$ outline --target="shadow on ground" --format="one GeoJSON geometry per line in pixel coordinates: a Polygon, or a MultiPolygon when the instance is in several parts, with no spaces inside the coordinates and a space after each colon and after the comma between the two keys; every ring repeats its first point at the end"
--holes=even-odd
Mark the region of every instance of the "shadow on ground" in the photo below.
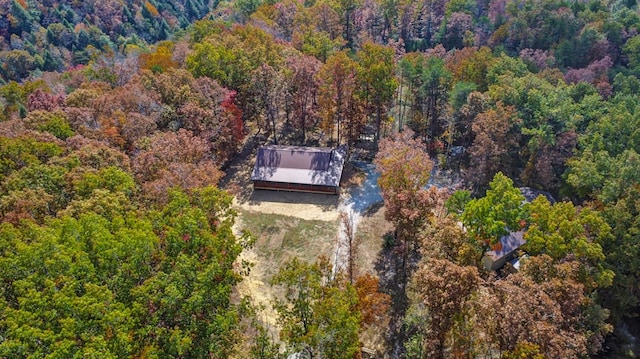
{"type": "Polygon", "coordinates": [[[319,207],[325,211],[334,211],[337,209],[339,202],[339,196],[335,195],[310,193],[292,192],[268,190],[253,190],[247,201],[251,205],[258,205],[264,202],[289,203],[296,204],[309,204],[319,207]]]}
{"type": "Polygon", "coordinates": [[[395,239],[393,232],[390,232],[384,235],[385,243],[379,253],[375,265],[375,269],[379,277],[379,283],[381,291],[388,294],[392,297],[392,303],[389,326],[386,333],[387,347],[387,352],[385,357],[394,358],[400,358],[406,356],[404,345],[412,335],[409,328],[404,324],[404,318],[409,306],[409,301],[406,291],[407,286],[412,273],[417,269],[417,265],[421,257],[415,250],[407,252],[408,247],[395,239]]]}

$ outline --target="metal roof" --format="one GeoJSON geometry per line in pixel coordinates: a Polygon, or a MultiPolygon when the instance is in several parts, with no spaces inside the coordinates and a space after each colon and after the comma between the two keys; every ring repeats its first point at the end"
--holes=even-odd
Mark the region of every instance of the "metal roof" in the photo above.
{"type": "Polygon", "coordinates": [[[500,238],[501,247],[499,250],[495,250],[487,252],[486,255],[492,257],[494,261],[503,257],[508,256],[514,252],[527,242],[523,239],[524,231],[519,231],[517,232],[511,232],[507,235],[500,238]]]}
{"type": "Polygon", "coordinates": [[[342,173],[346,154],[346,147],[342,146],[337,148],[282,146],[270,145],[272,146],[261,146],[258,150],[254,169],[250,180],[329,186],[338,187],[342,173]]]}

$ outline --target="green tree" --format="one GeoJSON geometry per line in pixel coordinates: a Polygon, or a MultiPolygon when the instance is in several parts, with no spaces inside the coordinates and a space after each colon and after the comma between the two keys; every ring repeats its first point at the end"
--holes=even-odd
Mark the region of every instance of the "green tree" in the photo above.
{"type": "Polygon", "coordinates": [[[71,198],[66,183],[65,176],[69,169],[59,165],[37,164],[33,164],[22,168],[12,173],[6,178],[2,184],[2,189],[6,191],[15,191],[27,189],[33,189],[31,190],[41,189],[54,198],[54,201],[50,203],[49,211],[52,215],[58,210],[63,209],[68,203],[71,198]]]}
{"type": "Polygon", "coordinates": [[[484,197],[471,200],[465,205],[464,210],[461,215],[461,219],[470,236],[481,243],[487,248],[492,246],[498,243],[501,237],[507,234],[511,231],[517,231],[523,228],[524,223],[520,222],[527,218],[527,207],[523,205],[525,198],[518,189],[513,186],[513,181],[500,172],[491,181],[484,197]]]}
{"type": "Polygon", "coordinates": [[[26,78],[30,71],[35,70],[36,64],[34,57],[28,52],[24,50],[13,50],[1,54],[0,56],[3,60],[2,69],[7,79],[18,81],[26,78]]]}
{"type": "Polygon", "coordinates": [[[32,138],[26,137],[11,138],[5,137],[0,137],[0,181],[4,180],[6,176],[10,175],[14,171],[32,164],[39,164],[47,161],[54,156],[61,155],[64,150],[60,145],[48,142],[42,142],[32,138]]]}
{"type": "Polygon", "coordinates": [[[629,39],[623,47],[623,51],[628,57],[629,61],[629,65],[631,69],[637,72],[640,65],[640,55],[639,57],[640,49],[640,34],[629,39]]]}
{"type": "MultiPolygon", "coordinates": [[[[273,37],[257,27],[247,25],[245,26],[235,26],[230,29],[225,29],[211,32],[204,41],[193,44],[193,52],[186,58],[187,68],[196,77],[206,76],[216,80],[226,87],[236,90],[244,90],[250,80],[252,72],[263,64],[267,64],[279,70],[284,61],[282,51],[283,47],[274,41],[273,37]]],[[[207,32],[203,29],[203,35],[207,32]]]]}
{"type": "MultiPolygon", "coordinates": [[[[236,215],[231,208],[231,197],[214,187],[193,190],[193,195],[173,191],[168,205],[156,211],[134,210],[126,197],[106,196],[110,201],[97,206],[78,206],[79,211],[68,211],[40,226],[28,221],[17,226],[0,224],[0,306],[4,315],[0,318],[0,329],[5,339],[0,344],[0,355],[4,357],[48,356],[55,357],[93,357],[108,358],[154,356],[228,357],[235,346],[241,307],[231,304],[230,297],[233,287],[240,279],[233,266],[246,238],[236,238],[231,229],[236,215]]],[[[86,203],[105,194],[106,190],[96,189],[86,203]]]]}
{"type": "Polygon", "coordinates": [[[355,288],[348,283],[341,275],[333,278],[331,272],[331,267],[325,258],[313,264],[302,263],[296,257],[282,265],[280,270],[272,280],[272,284],[282,286],[284,290],[284,300],[275,300],[274,306],[279,316],[279,321],[282,327],[281,336],[288,344],[291,352],[305,352],[311,357],[319,356],[329,358],[349,358],[354,356],[360,348],[358,333],[360,326],[360,314],[357,307],[358,303],[358,297],[355,288]]]}
{"type": "Polygon", "coordinates": [[[577,209],[571,202],[559,202],[552,205],[544,196],[539,196],[527,206],[529,211],[528,224],[524,237],[527,242],[523,248],[531,255],[547,254],[556,261],[564,260],[568,256],[582,264],[580,275],[580,280],[589,288],[610,286],[614,273],[604,268],[605,255],[602,247],[611,240],[611,228],[597,211],[587,208],[577,209]]]}
{"type": "Polygon", "coordinates": [[[34,129],[43,132],[48,132],[60,139],[64,140],[73,135],[74,133],[67,119],[65,114],[61,111],[50,112],[41,110],[34,111],[31,111],[24,120],[26,127],[34,129]]]}
{"type": "Polygon", "coordinates": [[[426,140],[432,141],[440,138],[445,129],[445,114],[447,113],[449,92],[451,86],[452,74],[446,67],[443,59],[436,56],[428,56],[418,53],[411,53],[404,56],[400,63],[400,68],[411,94],[412,114],[411,119],[412,127],[426,140]]]}
{"type": "Polygon", "coordinates": [[[119,168],[112,166],[95,171],[88,171],[82,174],[80,178],[73,183],[75,194],[81,198],[88,198],[96,189],[105,189],[114,193],[122,193],[130,197],[134,193],[136,186],[132,176],[119,168]]]}

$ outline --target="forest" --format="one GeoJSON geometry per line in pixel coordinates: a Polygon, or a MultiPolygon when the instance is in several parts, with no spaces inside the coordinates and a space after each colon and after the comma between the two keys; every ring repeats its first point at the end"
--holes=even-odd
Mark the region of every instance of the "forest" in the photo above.
{"type": "Polygon", "coordinates": [[[293,353],[306,358],[363,358],[361,332],[376,327],[387,339],[384,358],[632,358],[638,355],[640,295],[640,9],[634,0],[253,0],[219,1],[112,0],[100,1],[0,0],[0,357],[13,358],[282,358],[293,353]],[[333,272],[326,258],[310,264],[294,258],[284,264],[271,283],[284,293],[273,305],[279,317],[279,338],[273,338],[259,320],[258,309],[234,291],[252,265],[237,258],[257,240],[250,232],[236,233],[233,195],[218,187],[229,167],[250,143],[325,146],[371,144],[371,159],[378,168],[386,218],[396,229],[384,239],[392,270],[380,278],[333,272]],[[497,273],[484,270],[480,259],[487,250],[500,248],[500,237],[516,230],[524,234],[520,269],[508,266],[497,273]],[[434,167],[453,172],[462,184],[449,190],[426,186],[434,167]],[[526,201],[521,186],[551,194],[526,201]]]}

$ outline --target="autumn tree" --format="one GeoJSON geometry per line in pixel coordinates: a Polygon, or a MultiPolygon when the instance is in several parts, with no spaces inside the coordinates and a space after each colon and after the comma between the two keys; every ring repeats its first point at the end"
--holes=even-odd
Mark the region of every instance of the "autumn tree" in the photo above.
{"type": "Polygon", "coordinates": [[[320,108],[320,113],[323,120],[323,127],[329,129],[330,137],[333,141],[333,128],[337,128],[337,143],[341,143],[342,138],[346,137],[349,143],[353,143],[357,137],[363,124],[361,114],[357,111],[360,106],[359,100],[356,96],[357,82],[356,84],[357,63],[349,57],[345,51],[337,53],[329,58],[319,71],[318,75],[320,82],[318,100],[320,108]],[[346,131],[346,135],[342,134],[346,131]]]}
{"type": "Polygon", "coordinates": [[[434,202],[432,197],[434,190],[425,189],[429,179],[433,165],[420,140],[414,139],[412,130],[405,129],[404,131],[380,142],[380,149],[376,157],[375,162],[377,169],[381,174],[378,183],[382,191],[386,209],[385,216],[395,224],[400,237],[405,238],[418,231],[422,225],[428,222],[434,202]]]}
{"type": "Polygon", "coordinates": [[[254,116],[256,117],[258,134],[265,128],[273,137],[274,144],[278,144],[278,133],[277,128],[279,120],[282,116],[281,113],[284,109],[286,96],[286,86],[285,79],[283,74],[267,64],[263,64],[253,71],[251,85],[249,88],[250,95],[254,99],[250,102],[251,108],[255,108],[254,116]],[[264,124],[261,122],[264,117],[264,124]]]}
{"type": "Polygon", "coordinates": [[[188,189],[217,184],[221,174],[216,164],[212,161],[207,141],[195,136],[191,132],[184,130],[176,132],[158,133],[149,138],[148,145],[140,146],[140,152],[133,160],[132,167],[137,179],[142,185],[144,191],[149,198],[162,203],[167,200],[166,195],[168,189],[176,186],[184,189],[188,189]]]}
{"type": "Polygon", "coordinates": [[[526,346],[534,353],[538,352],[546,357],[579,357],[589,354],[595,354],[601,349],[604,336],[611,331],[611,326],[605,323],[606,311],[595,303],[578,279],[579,275],[578,263],[573,262],[554,264],[548,256],[536,256],[524,261],[522,273],[511,274],[507,278],[488,283],[486,291],[480,293],[475,310],[477,314],[478,325],[487,335],[484,342],[490,347],[511,353],[522,351],[526,346]],[[495,308],[501,308],[498,312],[495,308]]]}
{"type": "Polygon", "coordinates": [[[369,274],[366,274],[358,277],[354,284],[358,297],[358,307],[361,317],[361,326],[374,326],[379,325],[384,326],[386,316],[390,309],[391,303],[391,296],[381,291],[379,279],[369,274]]]}
{"type": "Polygon", "coordinates": [[[410,287],[415,296],[415,305],[424,309],[424,315],[426,330],[419,331],[410,343],[408,350],[408,357],[417,358],[445,358],[445,353],[447,336],[457,318],[460,318],[467,302],[478,288],[481,281],[476,267],[459,266],[447,260],[432,259],[424,262],[417,271],[413,274],[410,287]]]}
{"type": "Polygon", "coordinates": [[[320,62],[314,58],[309,56],[302,56],[298,57],[293,57],[288,59],[288,64],[291,74],[288,80],[289,84],[289,90],[291,94],[293,122],[294,126],[301,131],[302,144],[306,142],[307,132],[313,128],[317,122],[317,105],[318,81],[316,76],[321,66],[320,62]]]}
{"type": "Polygon", "coordinates": [[[178,63],[174,61],[172,51],[173,51],[174,43],[166,41],[168,42],[162,42],[158,44],[154,52],[141,54],[139,58],[140,64],[140,68],[150,70],[155,73],[162,72],[170,68],[174,68],[178,67],[178,63]]]}
{"type": "Polygon", "coordinates": [[[370,42],[366,42],[356,55],[358,64],[359,65],[356,77],[359,84],[358,95],[366,104],[367,114],[369,116],[373,115],[375,126],[375,138],[377,143],[381,136],[381,131],[382,125],[392,101],[394,93],[398,85],[394,73],[395,63],[394,52],[392,48],[387,47],[370,42]]]}
{"type": "Polygon", "coordinates": [[[0,222],[6,222],[18,225],[22,220],[30,220],[39,223],[43,223],[46,218],[52,215],[50,210],[50,206],[54,201],[54,197],[41,188],[26,188],[22,190],[9,191],[0,198],[0,222]]]}
{"type": "Polygon", "coordinates": [[[474,91],[468,94],[465,100],[465,102],[458,110],[454,104],[454,110],[456,110],[453,115],[455,119],[455,125],[454,132],[456,140],[456,143],[466,148],[471,146],[474,138],[473,125],[477,115],[488,110],[491,104],[490,99],[486,94],[480,92],[474,91]]]}
{"type": "Polygon", "coordinates": [[[454,215],[446,215],[448,216],[438,217],[435,222],[424,231],[419,237],[421,241],[421,254],[425,257],[439,258],[448,260],[460,266],[465,266],[480,267],[481,263],[480,259],[484,253],[482,244],[470,236],[464,228],[457,223],[458,217],[454,215]]]}
{"type": "Polygon", "coordinates": [[[469,150],[470,160],[470,165],[465,174],[465,177],[475,190],[483,188],[496,173],[500,171],[508,172],[511,168],[511,150],[516,147],[518,143],[519,135],[515,126],[518,122],[514,109],[498,103],[495,109],[490,109],[482,113],[478,114],[472,125],[472,130],[474,134],[474,142],[469,150]]]}
{"type": "Polygon", "coordinates": [[[433,187],[426,189],[433,165],[426,152],[423,144],[418,140],[413,138],[412,130],[405,129],[404,131],[381,141],[379,151],[374,161],[380,174],[378,181],[386,209],[384,217],[395,225],[395,233],[403,247],[402,265],[405,275],[410,243],[417,244],[416,235],[434,216],[433,212],[438,200],[439,194],[437,189],[433,187]]]}
{"type": "Polygon", "coordinates": [[[28,96],[27,101],[27,109],[30,111],[38,110],[53,111],[64,106],[64,96],[47,92],[40,88],[38,88],[32,93],[28,96]]]}

